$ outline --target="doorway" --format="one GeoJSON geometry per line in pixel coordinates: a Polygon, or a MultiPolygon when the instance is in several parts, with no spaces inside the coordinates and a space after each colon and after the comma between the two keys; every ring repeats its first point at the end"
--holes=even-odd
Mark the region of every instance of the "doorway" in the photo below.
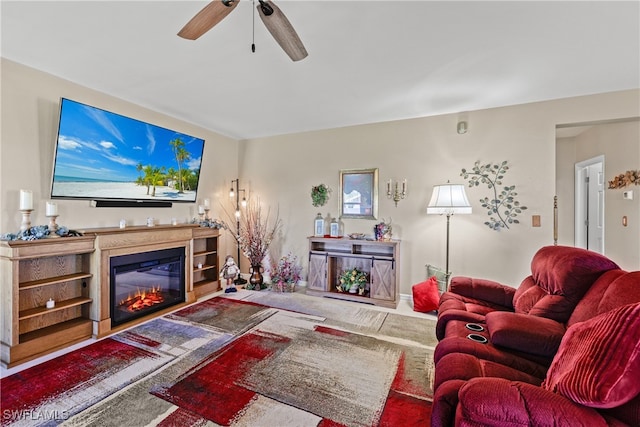
{"type": "Polygon", "coordinates": [[[605,213],[604,182],[604,154],[575,164],[575,246],[604,254],[605,242],[605,224],[604,217],[605,213]]]}

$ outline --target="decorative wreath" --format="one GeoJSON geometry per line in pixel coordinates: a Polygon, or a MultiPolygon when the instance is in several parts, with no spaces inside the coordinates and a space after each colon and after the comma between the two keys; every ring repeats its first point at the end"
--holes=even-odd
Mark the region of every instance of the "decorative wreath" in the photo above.
{"type": "Polygon", "coordinates": [[[331,190],[331,189],[324,184],[320,184],[320,185],[312,187],[311,192],[312,203],[314,207],[323,206],[327,203],[331,190]]]}

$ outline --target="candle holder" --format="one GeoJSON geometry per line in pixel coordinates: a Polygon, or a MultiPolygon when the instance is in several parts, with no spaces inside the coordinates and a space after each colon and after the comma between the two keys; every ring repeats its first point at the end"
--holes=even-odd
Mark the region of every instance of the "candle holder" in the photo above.
{"type": "Polygon", "coordinates": [[[395,185],[393,185],[391,180],[388,181],[387,186],[387,197],[395,202],[395,206],[397,207],[399,201],[406,197],[407,183],[406,179],[402,181],[402,191],[399,190],[399,184],[396,180],[395,185]]]}
{"type": "Polygon", "coordinates": [[[49,237],[59,237],[56,233],[58,229],[58,226],[56,222],[56,218],[60,215],[46,215],[49,219],[49,223],[48,227],[50,231],[49,237]]]}
{"type": "Polygon", "coordinates": [[[205,209],[204,219],[207,221],[211,220],[210,219],[209,214],[210,208],[206,207],[205,207],[204,211],[205,209]]]}
{"type": "Polygon", "coordinates": [[[19,209],[22,213],[22,221],[20,229],[20,231],[26,231],[31,228],[31,223],[30,216],[33,209],[19,209]]]}

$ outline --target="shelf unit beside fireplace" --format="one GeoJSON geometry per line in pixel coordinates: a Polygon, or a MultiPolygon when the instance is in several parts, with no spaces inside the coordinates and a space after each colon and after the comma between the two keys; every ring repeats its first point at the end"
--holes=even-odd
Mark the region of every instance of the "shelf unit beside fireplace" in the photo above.
{"type": "Polygon", "coordinates": [[[197,298],[219,290],[220,286],[219,277],[219,268],[218,239],[220,234],[218,229],[206,228],[193,228],[193,267],[192,276],[193,290],[197,298]]]}
{"type": "Polygon", "coordinates": [[[92,322],[89,316],[89,310],[92,300],[89,296],[89,283],[93,277],[90,271],[90,256],[94,249],[94,236],[82,237],[52,238],[30,241],[20,241],[0,242],[0,254],[3,328],[1,332],[2,350],[2,362],[8,366],[33,358],[39,355],[92,337],[92,322]],[[54,308],[46,308],[46,302],[51,298],[56,302],[54,308]]]}
{"type": "Polygon", "coordinates": [[[385,307],[395,308],[399,300],[398,276],[399,268],[399,241],[379,241],[357,240],[346,238],[331,238],[309,237],[309,268],[306,294],[367,303],[385,307]],[[370,282],[368,295],[363,296],[338,291],[337,284],[341,273],[352,268],[357,268],[367,274],[370,282]]]}

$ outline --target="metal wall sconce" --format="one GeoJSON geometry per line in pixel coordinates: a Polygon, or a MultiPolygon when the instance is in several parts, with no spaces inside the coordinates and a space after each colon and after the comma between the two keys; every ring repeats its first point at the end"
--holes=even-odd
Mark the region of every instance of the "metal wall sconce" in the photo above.
{"type": "Polygon", "coordinates": [[[465,121],[459,121],[457,124],[457,133],[460,134],[466,134],[468,130],[468,123],[465,121]]]}
{"type": "Polygon", "coordinates": [[[397,207],[399,201],[406,197],[407,185],[407,181],[405,178],[402,182],[401,192],[400,190],[400,186],[397,180],[394,185],[391,179],[387,183],[387,197],[395,202],[395,206],[397,207]]]}

